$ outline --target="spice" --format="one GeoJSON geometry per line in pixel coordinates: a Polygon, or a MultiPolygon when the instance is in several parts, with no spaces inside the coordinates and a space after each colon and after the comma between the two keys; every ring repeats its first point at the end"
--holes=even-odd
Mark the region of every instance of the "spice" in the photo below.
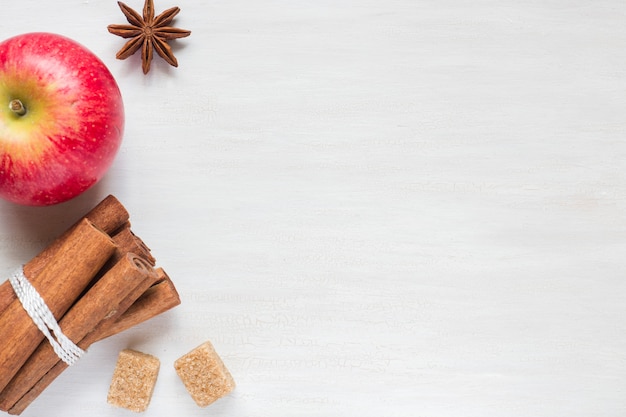
{"type": "Polygon", "coordinates": [[[103,324],[93,332],[93,337],[99,340],[109,337],[122,332],[169,310],[181,303],[179,295],[173,283],[162,268],[157,268],[156,273],[158,278],[156,282],[136,299],[124,313],[109,322],[103,324]]]}
{"type": "MultiPolygon", "coordinates": [[[[83,217],[87,219],[97,228],[111,235],[115,233],[118,229],[122,228],[129,224],[129,214],[123,205],[114,196],[110,195],[105,198],[83,217]]],[[[24,265],[24,274],[32,279],[42,270],[71,233],[83,219],[80,219],[31,260],[24,265]]],[[[17,298],[10,283],[6,280],[0,287],[0,314],[17,298]]]]}
{"type": "MultiPolygon", "coordinates": [[[[147,246],[131,232],[128,212],[113,196],[109,196],[61,236],[23,267],[24,275],[41,294],[56,318],[63,333],[80,349],[87,349],[91,344],[132,327],[180,304],[180,299],[174,285],[162,268],[155,268],[155,260],[147,246]]],[[[0,286],[0,331],[3,336],[0,341],[0,410],[16,415],[22,413],[69,365],[58,357],[23,308],[8,282],[0,286]]]]}
{"type": "MultiPolygon", "coordinates": [[[[103,320],[115,314],[120,307],[120,301],[125,299],[136,287],[145,288],[141,282],[154,282],[157,277],[156,272],[141,258],[132,254],[127,254],[86,292],[72,307],[59,322],[62,331],[70,340],[79,341],[77,345],[82,349],[87,349],[90,344],[81,341],[103,320]]],[[[43,341],[0,394],[0,409],[10,409],[25,393],[29,391],[34,381],[38,381],[52,369],[60,360],[47,341],[43,341]]]]}
{"type": "Polygon", "coordinates": [[[107,27],[109,32],[120,37],[130,39],[117,54],[116,58],[122,60],[128,58],[141,48],[142,69],[145,75],[149,72],[154,51],[172,66],[177,67],[178,63],[167,41],[189,36],[191,31],[169,26],[180,11],[178,7],[169,8],[155,17],[153,0],[145,0],[142,16],[122,2],[117,3],[130,24],[112,24],[107,27]]]}
{"type": "MultiPolygon", "coordinates": [[[[45,300],[50,310],[58,320],[70,308],[113,252],[116,247],[110,237],[95,227],[86,218],[75,229],[53,257],[36,277],[28,277],[45,300]]],[[[14,300],[0,316],[0,333],[2,337],[0,343],[0,390],[4,389],[11,379],[43,340],[44,336],[24,309],[19,300],[14,300]]]]}
{"type": "MultiPolygon", "coordinates": [[[[101,321],[98,326],[80,341],[77,346],[85,349],[94,343],[105,338],[119,333],[160,314],[180,304],[180,299],[174,286],[165,273],[162,268],[156,268],[156,281],[150,285],[148,281],[144,281],[136,288],[119,304],[117,313],[101,321]]],[[[58,376],[67,368],[67,364],[60,360],[38,381],[36,381],[27,393],[7,410],[11,414],[21,414],[58,376]]]]}

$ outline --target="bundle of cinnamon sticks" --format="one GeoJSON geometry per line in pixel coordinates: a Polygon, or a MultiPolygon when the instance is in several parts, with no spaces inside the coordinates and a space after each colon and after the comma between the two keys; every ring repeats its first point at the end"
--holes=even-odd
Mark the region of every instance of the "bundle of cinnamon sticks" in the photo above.
{"type": "MultiPolygon", "coordinates": [[[[85,350],[93,343],[121,332],[162,313],[180,304],[180,299],[174,285],[163,269],[155,266],[155,260],[147,246],[131,231],[128,211],[115,197],[109,196],[100,203],[40,253],[22,267],[24,275],[45,301],[64,334],[77,346],[85,350]]],[[[13,414],[21,414],[68,365],[57,356],[51,345],[24,309],[10,282],[6,281],[0,287],[0,410],[13,414]]]]}

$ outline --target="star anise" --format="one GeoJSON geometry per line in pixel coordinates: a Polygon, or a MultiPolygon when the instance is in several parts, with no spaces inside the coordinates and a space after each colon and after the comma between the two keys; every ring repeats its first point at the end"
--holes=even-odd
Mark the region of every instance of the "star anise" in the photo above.
{"type": "Polygon", "coordinates": [[[170,40],[189,36],[191,31],[181,29],[169,26],[180,10],[177,6],[168,9],[155,17],[153,0],[145,0],[143,11],[143,16],[122,2],[118,1],[119,6],[130,25],[122,24],[113,24],[106,27],[110,33],[126,38],[131,38],[116,55],[116,59],[125,59],[132,55],[141,47],[142,67],[144,74],[148,74],[154,51],[172,66],[177,67],[178,63],[167,41],[170,40]]]}

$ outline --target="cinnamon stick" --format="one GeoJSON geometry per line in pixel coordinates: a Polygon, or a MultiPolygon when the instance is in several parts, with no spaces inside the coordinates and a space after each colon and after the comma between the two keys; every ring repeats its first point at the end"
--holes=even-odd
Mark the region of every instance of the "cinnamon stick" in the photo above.
{"type": "Polygon", "coordinates": [[[70,233],[85,219],[89,220],[95,227],[108,234],[111,235],[122,226],[129,222],[129,213],[116,197],[109,195],[99,203],[73,225],[71,226],[48,246],[32,259],[28,264],[24,266],[25,272],[28,276],[33,276],[39,272],[46,264],[70,233]]]}
{"type": "MultiPolygon", "coordinates": [[[[156,272],[127,293],[126,297],[114,296],[108,300],[119,302],[117,309],[108,313],[97,325],[93,326],[93,319],[80,323],[80,315],[67,313],[61,322],[65,333],[68,326],[71,340],[77,340],[87,327],[92,326],[77,344],[85,350],[95,342],[123,331],[166,311],[180,304],[180,299],[175,287],[162,268],[154,270],[155,260],[146,244],[131,231],[128,212],[114,196],[108,196],[61,236],[23,267],[31,282],[35,283],[38,275],[47,268],[46,264],[53,259],[75,229],[87,218],[105,233],[111,236],[115,246],[109,257],[109,261],[105,262],[88,285],[83,290],[83,295],[77,303],[77,307],[90,292],[84,292],[91,288],[102,288],[100,282],[119,260],[127,256],[129,252],[135,253],[139,258],[140,263],[147,262],[149,268],[156,272]]],[[[49,384],[67,368],[67,364],[59,359],[48,355],[52,351],[47,341],[39,343],[35,342],[35,353],[26,358],[22,368],[12,381],[0,387],[0,409],[7,411],[11,414],[20,414],[37,398],[49,384]]],[[[17,299],[8,281],[7,282],[0,286],[0,324],[7,321],[2,319],[3,311],[17,299]]],[[[0,363],[0,384],[4,383],[2,377],[3,372],[0,363]]],[[[43,341],[43,335],[38,336],[43,341]]]]}
{"type": "MultiPolygon", "coordinates": [[[[159,277],[151,266],[136,254],[127,254],[89,289],[87,293],[77,301],[59,322],[62,332],[70,339],[84,349],[88,347],[86,343],[80,342],[102,321],[117,315],[118,311],[129,307],[120,305],[120,301],[125,300],[137,288],[142,292],[159,277]]],[[[33,381],[38,381],[46,375],[60,360],[47,340],[43,340],[10,382],[0,394],[0,410],[7,411],[30,390],[33,385],[33,381]]]]}
{"type": "Polygon", "coordinates": [[[113,265],[120,259],[130,252],[139,256],[149,263],[151,266],[155,266],[156,260],[152,255],[150,250],[140,237],[135,235],[132,231],[129,223],[127,223],[112,234],[112,238],[118,247],[117,249],[107,264],[108,265],[113,265]]]}
{"type": "MultiPolygon", "coordinates": [[[[79,348],[85,349],[92,344],[107,337],[112,336],[166,311],[180,304],[180,299],[172,282],[162,268],[156,268],[157,274],[156,283],[148,289],[137,289],[127,297],[125,301],[119,304],[122,311],[124,304],[130,307],[118,316],[110,317],[102,321],[97,327],[78,343],[79,348]],[[139,297],[135,302],[133,298],[139,297]]],[[[19,415],[67,368],[67,364],[59,360],[44,376],[33,384],[29,391],[24,394],[8,411],[8,414],[19,415]]]]}
{"type": "Polygon", "coordinates": [[[159,281],[148,289],[115,321],[108,326],[98,330],[96,342],[122,332],[169,310],[177,306],[181,303],[180,297],[173,283],[162,268],[157,268],[156,271],[160,277],[159,281]]]}
{"type": "MultiPolygon", "coordinates": [[[[46,263],[43,269],[34,276],[26,275],[38,292],[45,295],[45,300],[50,310],[57,320],[66,312],[115,250],[115,245],[108,235],[95,227],[89,220],[83,219],[74,228],[46,263]]],[[[23,308],[19,300],[15,299],[0,315],[0,383],[0,390],[3,390],[43,339],[43,335],[23,308]]]]}
{"type": "Polygon", "coordinates": [[[111,234],[111,238],[115,243],[117,247],[113,254],[94,278],[92,284],[96,282],[103,276],[122,259],[130,253],[132,253],[138,256],[147,262],[150,266],[154,267],[156,260],[151,254],[150,250],[140,238],[134,234],[130,228],[130,222],[126,222],[111,234]]]}
{"type": "MultiPolygon", "coordinates": [[[[85,215],[84,217],[92,222],[96,227],[109,234],[114,232],[129,221],[129,214],[122,204],[113,196],[109,195],[85,215]]],[[[24,265],[24,271],[27,277],[35,277],[46,264],[80,222],[82,218],[55,240],[31,260],[24,265]]],[[[9,282],[5,281],[0,287],[0,314],[17,298],[9,282]]]]}

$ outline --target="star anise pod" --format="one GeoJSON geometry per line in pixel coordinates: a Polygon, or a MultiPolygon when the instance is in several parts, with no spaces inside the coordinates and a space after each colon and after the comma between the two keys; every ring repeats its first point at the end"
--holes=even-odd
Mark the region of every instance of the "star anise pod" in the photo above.
{"type": "Polygon", "coordinates": [[[116,59],[125,59],[132,55],[141,47],[142,67],[144,74],[148,74],[154,51],[172,66],[177,67],[178,63],[167,41],[170,40],[189,36],[191,31],[181,29],[169,26],[180,10],[177,6],[168,9],[155,17],[153,0],[145,0],[143,11],[143,16],[119,0],[118,5],[130,24],[113,24],[106,27],[110,33],[126,38],[131,38],[116,55],[116,59]]]}

